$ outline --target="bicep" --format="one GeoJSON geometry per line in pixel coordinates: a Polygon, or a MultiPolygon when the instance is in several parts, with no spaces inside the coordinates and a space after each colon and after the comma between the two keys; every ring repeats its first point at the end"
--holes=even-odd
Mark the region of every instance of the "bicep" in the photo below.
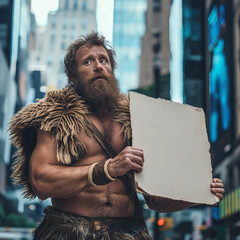
{"type": "Polygon", "coordinates": [[[39,130],[38,132],[37,141],[36,145],[34,149],[31,157],[31,161],[36,162],[40,163],[38,164],[48,163],[52,164],[56,164],[58,163],[57,158],[57,148],[56,141],[54,135],[49,132],[44,132],[46,131],[39,130]]]}
{"type": "Polygon", "coordinates": [[[47,132],[39,131],[36,146],[33,152],[31,157],[30,168],[30,179],[33,190],[38,197],[43,200],[49,197],[67,198],[75,195],[84,189],[88,184],[87,178],[88,170],[88,166],[82,166],[76,167],[66,166],[61,163],[57,161],[57,150],[56,141],[54,136],[47,132]]]}
{"type": "Polygon", "coordinates": [[[37,141],[36,145],[32,153],[30,161],[30,172],[31,178],[36,174],[38,174],[51,164],[54,165],[59,164],[57,160],[57,150],[55,137],[49,132],[44,132],[46,131],[39,130],[38,132],[37,141]]]}

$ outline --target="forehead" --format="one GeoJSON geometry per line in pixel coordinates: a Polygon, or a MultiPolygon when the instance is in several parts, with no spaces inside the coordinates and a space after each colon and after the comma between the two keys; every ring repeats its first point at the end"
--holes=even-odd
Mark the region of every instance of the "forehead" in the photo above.
{"type": "Polygon", "coordinates": [[[108,56],[107,52],[105,48],[101,46],[93,46],[91,47],[83,46],[79,48],[76,53],[76,60],[78,61],[82,59],[84,59],[90,56],[106,55],[104,56],[108,57],[108,56]]]}

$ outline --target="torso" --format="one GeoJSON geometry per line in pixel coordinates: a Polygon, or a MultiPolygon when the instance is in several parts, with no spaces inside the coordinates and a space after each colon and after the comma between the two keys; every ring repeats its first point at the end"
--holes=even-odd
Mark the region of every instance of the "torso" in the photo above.
{"type": "MultiPolygon", "coordinates": [[[[134,202],[133,197],[128,195],[123,182],[118,179],[118,180],[105,185],[96,187],[88,185],[84,190],[71,198],[63,199],[56,198],[52,199],[53,206],[64,211],[84,216],[103,217],[132,217],[134,214],[134,202]]],[[[117,153],[121,152],[125,146],[121,132],[122,125],[110,119],[106,119],[103,121],[99,121],[95,116],[89,116],[88,119],[95,125],[111,144],[114,149],[117,153]]],[[[80,135],[78,136],[85,145],[87,152],[85,156],[81,158],[79,162],[75,163],[74,166],[83,166],[90,165],[95,162],[104,162],[109,158],[106,154],[103,149],[96,141],[89,138],[85,135],[80,135]]]]}

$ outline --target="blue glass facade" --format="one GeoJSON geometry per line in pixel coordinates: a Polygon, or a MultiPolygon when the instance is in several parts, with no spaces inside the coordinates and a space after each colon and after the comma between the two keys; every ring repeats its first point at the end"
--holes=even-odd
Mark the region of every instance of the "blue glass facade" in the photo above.
{"type": "Polygon", "coordinates": [[[207,17],[207,23],[208,39],[207,46],[208,50],[209,84],[208,92],[210,104],[209,108],[210,112],[209,121],[209,137],[211,144],[211,149],[213,157],[213,163],[216,164],[223,158],[225,154],[229,152],[232,146],[234,135],[233,123],[234,121],[234,95],[233,86],[234,82],[233,75],[233,41],[232,39],[233,33],[231,21],[232,15],[231,1],[217,0],[212,0],[207,17]]]}
{"type": "Polygon", "coordinates": [[[205,2],[201,1],[182,0],[181,13],[182,17],[180,26],[174,20],[179,12],[181,7],[174,7],[181,1],[173,1],[172,10],[177,9],[172,14],[172,21],[170,21],[170,35],[177,36],[171,38],[172,61],[171,72],[171,97],[174,101],[180,99],[185,103],[195,106],[203,108],[207,114],[207,122],[209,129],[209,139],[211,143],[211,152],[213,165],[217,164],[231,148],[233,136],[233,101],[234,97],[231,93],[233,87],[232,48],[231,5],[230,1],[218,0],[214,0],[210,1],[209,9],[204,14],[205,2]],[[175,35],[179,32],[180,36],[175,35]],[[177,58],[177,64],[174,64],[177,58]]]}
{"type": "Polygon", "coordinates": [[[183,88],[183,100],[187,103],[199,107],[205,108],[205,95],[204,91],[205,87],[205,76],[204,55],[205,51],[204,36],[204,1],[197,1],[183,0],[183,39],[184,43],[183,58],[183,77],[184,81],[183,88]]]}
{"type": "Polygon", "coordinates": [[[170,37],[172,57],[171,62],[171,100],[186,103],[195,106],[205,108],[205,76],[204,55],[205,51],[204,34],[204,2],[200,1],[183,0],[181,1],[173,1],[170,19],[170,37]]]}
{"type": "Polygon", "coordinates": [[[147,0],[115,0],[114,9],[113,41],[113,46],[116,51],[118,64],[118,68],[116,71],[116,76],[118,80],[121,91],[126,93],[129,89],[133,89],[138,87],[139,79],[139,65],[141,50],[141,38],[145,31],[145,13],[147,6],[147,0]]]}

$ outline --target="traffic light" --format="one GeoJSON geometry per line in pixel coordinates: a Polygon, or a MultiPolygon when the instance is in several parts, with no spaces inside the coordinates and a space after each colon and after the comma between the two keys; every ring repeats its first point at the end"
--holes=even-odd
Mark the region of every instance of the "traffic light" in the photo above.
{"type": "Polygon", "coordinates": [[[160,231],[164,231],[168,230],[173,227],[173,218],[171,217],[161,217],[163,218],[159,218],[157,222],[158,227],[160,231]]]}
{"type": "Polygon", "coordinates": [[[157,222],[157,224],[159,227],[163,227],[165,224],[166,223],[164,218],[159,218],[157,222]]]}

